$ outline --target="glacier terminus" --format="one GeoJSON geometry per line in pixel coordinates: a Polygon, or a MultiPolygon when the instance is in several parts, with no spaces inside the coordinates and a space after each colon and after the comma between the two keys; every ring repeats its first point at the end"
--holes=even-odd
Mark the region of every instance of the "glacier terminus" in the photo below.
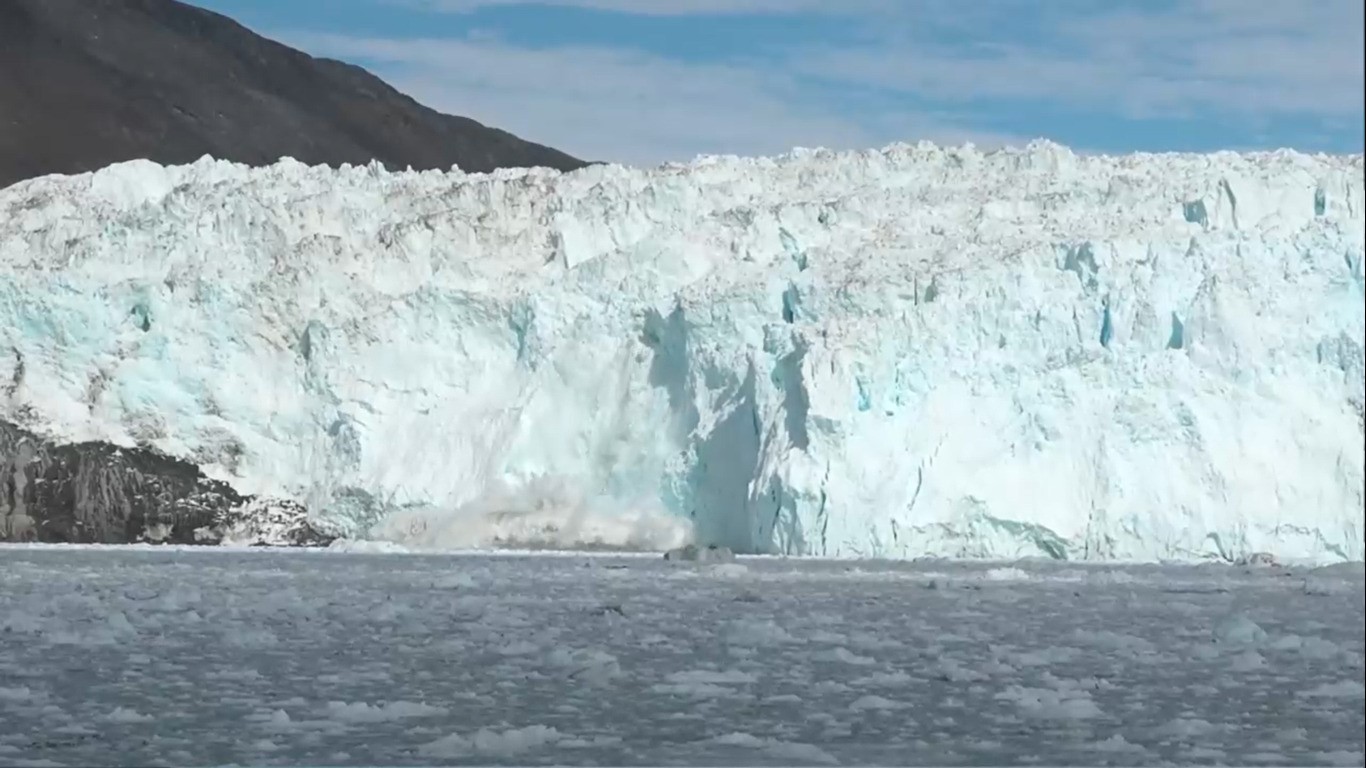
{"type": "Polygon", "coordinates": [[[289,160],[258,169],[207,159],[177,168],[132,161],[80,176],[37,178],[0,190],[0,426],[0,522],[14,539],[41,525],[40,483],[61,483],[77,515],[121,514],[155,496],[176,504],[205,493],[246,506],[292,505],[321,531],[418,547],[619,547],[660,551],[692,542],[752,553],[885,558],[944,557],[1234,561],[1257,553],[1316,562],[1363,560],[1364,158],[1287,152],[1094,156],[1038,141],[1022,149],[895,145],[870,152],[799,151],[772,159],[713,157],[645,170],[603,164],[576,171],[388,172],[379,167],[308,167],[289,160]],[[137,494],[82,475],[76,445],[94,446],[140,479],[137,494]],[[203,477],[179,491],[119,458],[137,452],[203,477]]]}

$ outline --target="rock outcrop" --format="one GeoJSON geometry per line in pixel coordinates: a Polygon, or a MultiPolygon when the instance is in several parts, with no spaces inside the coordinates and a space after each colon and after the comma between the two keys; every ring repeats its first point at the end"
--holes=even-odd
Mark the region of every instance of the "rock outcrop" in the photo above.
{"type": "Polygon", "coordinates": [[[11,423],[0,420],[0,541],[119,544],[128,543],[218,544],[225,541],[267,545],[316,546],[329,544],[334,537],[308,523],[306,510],[295,502],[244,497],[227,484],[207,477],[194,465],[148,449],[119,447],[100,442],[57,445],[11,423]]]}

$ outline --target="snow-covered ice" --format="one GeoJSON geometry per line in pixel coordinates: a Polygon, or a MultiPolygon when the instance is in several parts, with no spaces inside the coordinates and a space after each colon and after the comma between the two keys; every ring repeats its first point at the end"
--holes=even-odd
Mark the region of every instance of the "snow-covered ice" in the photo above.
{"type": "Polygon", "coordinates": [[[356,534],[418,546],[622,546],[663,551],[691,540],[748,552],[860,556],[1066,557],[1072,559],[1343,561],[1363,559],[1363,157],[1256,154],[1085,156],[1042,142],[999,152],[903,145],[852,154],[809,150],[774,159],[711,158],[649,170],[599,166],[576,172],[388,173],[377,167],[330,170],[286,162],[257,170],[209,160],[172,169],[135,161],[81,176],[37,178],[0,191],[0,416],[50,438],[151,446],[198,464],[242,493],[291,498],[356,534]]]}
{"type": "Polygon", "coordinates": [[[553,764],[717,765],[958,764],[1362,764],[1366,715],[1363,688],[1363,578],[1360,570],[1247,567],[860,562],[751,558],[718,566],[621,555],[439,555],[330,551],[308,553],[182,548],[6,547],[0,557],[0,764],[74,766],[553,764]]]}

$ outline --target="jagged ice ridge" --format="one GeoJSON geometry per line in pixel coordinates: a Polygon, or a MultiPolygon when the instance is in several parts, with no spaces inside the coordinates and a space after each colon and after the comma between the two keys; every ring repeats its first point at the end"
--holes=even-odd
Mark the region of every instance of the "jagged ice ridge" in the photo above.
{"type": "Polygon", "coordinates": [[[602,165],[567,174],[537,169],[479,174],[312,168],[288,160],[260,170],[207,159],[185,167],[129,162],[87,175],[36,179],[0,191],[0,417],[51,439],[145,446],[192,462],[242,493],[296,500],[340,532],[424,546],[601,545],[665,549],[692,540],[750,552],[896,557],[1236,558],[1255,552],[1325,561],[1363,558],[1363,157],[1257,154],[1085,156],[1039,141],[1020,151],[899,145],[868,152],[799,151],[776,159],[709,158],[647,170],[602,165]]]}

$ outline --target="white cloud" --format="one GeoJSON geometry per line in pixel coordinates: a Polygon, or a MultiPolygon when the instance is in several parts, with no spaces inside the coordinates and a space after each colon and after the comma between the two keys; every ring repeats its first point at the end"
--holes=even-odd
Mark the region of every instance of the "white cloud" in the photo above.
{"type": "Polygon", "coordinates": [[[282,39],[315,54],[374,62],[377,72],[401,90],[440,111],[467,116],[584,158],[643,164],[689,159],[698,154],[778,154],[797,146],[842,148],[875,146],[898,140],[974,141],[980,144],[1023,143],[1026,139],[958,128],[949,117],[890,113],[866,122],[836,113],[804,98],[800,85],[789,76],[735,64],[695,64],[679,62],[633,50],[580,47],[530,49],[511,46],[494,39],[382,39],[295,33],[282,39]]]}
{"type": "MultiPolygon", "coordinates": [[[[1248,0],[1189,0],[1165,12],[1145,5],[1090,15],[1072,13],[1075,7],[1039,5],[1035,10],[1036,23],[1053,34],[1031,42],[1006,42],[979,38],[967,46],[957,37],[952,45],[936,44],[929,35],[918,35],[898,46],[872,50],[830,49],[801,59],[801,65],[814,76],[852,83],[870,84],[950,102],[1011,99],[1097,109],[1137,118],[1217,112],[1267,116],[1304,115],[1318,118],[1360,116],[1363,110],[1363,18],[1361,0],[1320,0],[1312,5],[1248,0]]],[[[1018,8],[1010,4],[983,4],[975,8],[977,29],[1009,29],[1018,8]]],[[[907,22],[944,23],[942,16],[910,14],[907,22]]]]}
{"type": "Polygon", "coordinates": [[[285,35],[290,42],[314,53],[364,61],[400,89],[441,111],[464,115],[586,158],[638,163],[685,159],[701,153],[775,154],[797,146],[864,147],[925,138],[944,142],[1025,143],[1031,136],[975,130],[968,112],[988,107],[997,118],[1022,110],[1039,115],[1060,108],[1112,119],[1184,118],[1229,128],[1230,145],[1265,143],[1272,122],[1301,121],[1300,141],[1323,142],[1361,128],[1364,98],[1361,0],[1318,0],[1312,5],[1271,0],[1185,0],[1165,8],[1146,0],[1051,0],[997,0],[975,3],[958,0],[539,0],[387,0],[457,13],[494,5],[560,5],[646,15],[840,13],[860,32],[862,45],[837,46],[765,40],[765,60],[686,62],[626,47],[520,47],[487,35],[416,40],[309,34],[285,35]],[[856,111],[847,105],[859,97],[867,98],[856,111]]]}

